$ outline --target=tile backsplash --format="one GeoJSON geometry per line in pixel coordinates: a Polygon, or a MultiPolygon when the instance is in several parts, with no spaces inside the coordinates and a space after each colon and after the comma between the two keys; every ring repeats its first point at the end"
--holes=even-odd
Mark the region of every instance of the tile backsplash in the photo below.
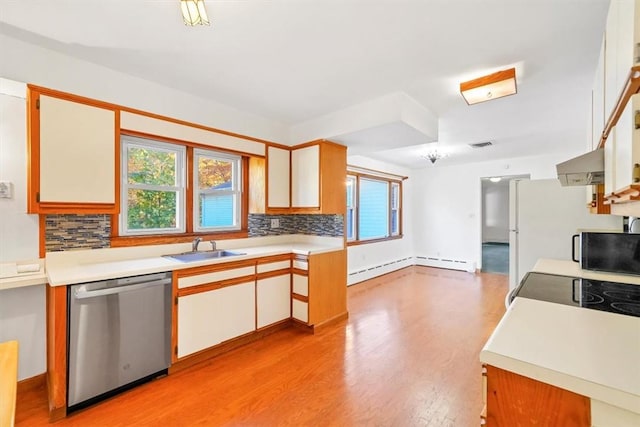
{"type": "Polygon", "coordinates": [[[110,247],[110,216],[105,214],[103,215],[87,215],[62,214],[58,215],[47,215],[45,221],[45,246],[47,252],[64,251],[78,249],[91,249],[106,248],[110,247]]]}
{"type": "Polygon", "coordinates": [[[248,219],[249,225],[249,237],[273,235],[298,234],[317,235],[322,236],[339,237],[343,236],[344,228],[344,222],[343,215],[278,215],[250,214],[248,219]],[[279,220],[279,227],[275,228],[271,227],[272,218],[279,220]]]}
{"type": "MultiPolygon", "coordinates": [[[[47,252],[64,251],[78,249],[94,249],[110,247],[110,215],[81,215],[65,214],[63,215],[47,215],[45,222],[45,244],[47,252]]],[[[339,237],[343,236],[344,224],[344,215],[276,215],[250,214],[248,220],[248,231],[249,237],[253,237],[273,235],[300,234],[339,237]],[[279,227],[271,228],[272,219],[278,219],[279,227]]]]}

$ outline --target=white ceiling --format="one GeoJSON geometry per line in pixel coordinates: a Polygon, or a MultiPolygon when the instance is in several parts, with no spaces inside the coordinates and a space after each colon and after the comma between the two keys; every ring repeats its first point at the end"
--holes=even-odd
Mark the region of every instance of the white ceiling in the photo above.
{"type": "MultiPolygon", "coordinates": [[[[455,163],[586,148],[587,123],[590,95],[609,0],[266,0],[205,1],[213,25],[206,27],[186,27],[182,23],[177,0],[0,0],[0,33],[49,48],[237,108],[292,127],[392,93],[402,93],[438,117],[438,143],[452,154],[440,164],[455,163]],[[457,90],[460,82],[515,65],[518,75],[518,95],[467,107],[457,90]],[[469,150],[466,144],[490,140],[495,145],[485,150],[469,150]]],[[[398,121],[337,135],[328,128],[324,137],[344,142],[359,154],[414,167],[426,166],[419,156],[435,138],[398,121]]]]}

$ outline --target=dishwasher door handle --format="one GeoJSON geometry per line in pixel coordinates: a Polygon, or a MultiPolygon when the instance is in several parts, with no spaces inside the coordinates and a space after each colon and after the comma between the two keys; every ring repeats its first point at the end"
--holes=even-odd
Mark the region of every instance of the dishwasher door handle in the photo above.
{"type": "Polygon", "coordinates": [[[74,297],[77,299],[84,299],[102,296],[117,294],[125,292],[143,289],[148,287],[165,285],[171,283],[172,279],[170,278],[163,279],[131,285],[122,286],[103,289],[96,290],[92,291],[87,291],[79,289],[75,290],[74,297]]]}

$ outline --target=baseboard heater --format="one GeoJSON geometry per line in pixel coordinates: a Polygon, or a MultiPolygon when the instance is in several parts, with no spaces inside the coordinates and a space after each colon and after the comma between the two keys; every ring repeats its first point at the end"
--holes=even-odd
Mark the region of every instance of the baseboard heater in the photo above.
{"type": "Polygon", "coordinates": [[[471,273],[475,272],[476,268],[475,262],[466,260],[457,260],[445,258],[436,257],[420,256],[416,256],[415,259],[416,260],[415,265],[442,268],[463,271],[471,272],[471,273]]]}
{"type": "Polygon", "coordinates": [[[357,270],[348,274],[348,280],[347,284],[350,285],[354,284],[379,276],[404,268],[415,264],[412,256],[411,256],[375,265],[357,270]]]}

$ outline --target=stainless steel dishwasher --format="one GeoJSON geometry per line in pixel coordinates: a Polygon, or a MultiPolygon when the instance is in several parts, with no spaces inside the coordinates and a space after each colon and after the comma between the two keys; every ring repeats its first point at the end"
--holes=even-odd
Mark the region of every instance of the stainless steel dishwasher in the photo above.
{"type": "Polygon", "coordinates": [[[67,400],[68,411],[80,409],[139,384],[166,374],[171,360],[171,272],[72,285],[68,287],[68,377],[67,400]]]}

